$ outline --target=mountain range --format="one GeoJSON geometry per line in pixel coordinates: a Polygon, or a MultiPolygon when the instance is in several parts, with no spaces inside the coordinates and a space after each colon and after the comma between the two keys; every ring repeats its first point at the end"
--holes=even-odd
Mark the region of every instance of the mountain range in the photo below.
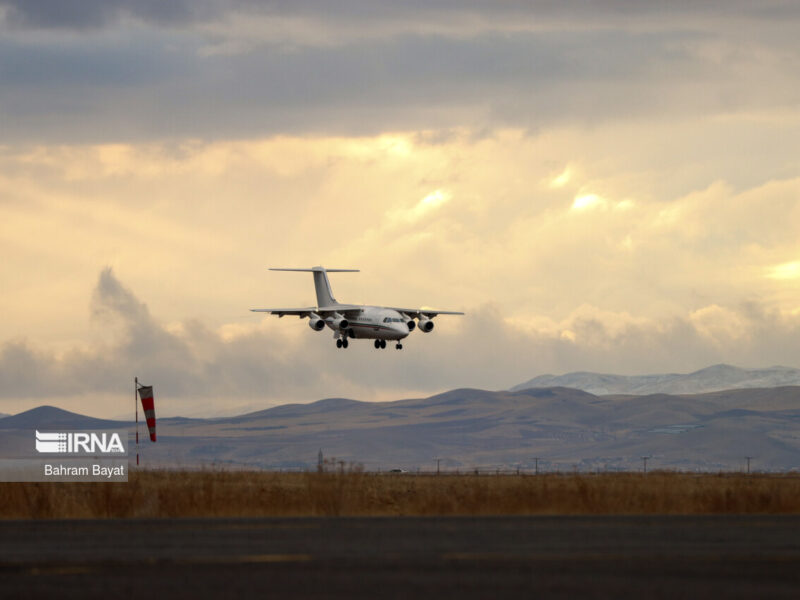
{"type": "Polygon", "coordinates": [[[760,369],[745,369],[724,364],[720,364],[687,374],[665,374],[629,376],[588,372],[574,372],[562,375],[541,375],[511,388],[512,392],[531,388],[554,387],[558,386],[579,389],[596,395],[621,394],[632,394],[639,395],[660,393],[669,394],[693,394],[734,389],[757,388],[766,388],[795,385],[800,385],[800,369],[778,366],[760,369]]]}
{"type": "MultiPolygon", "coordinates": [[[[702,394],[598,395],[575,389],[554,387],[506,391],[459,389],[426,398],[386,402],[363,402],[335,397],[310,404],[290,404],[234,417],[209,419],[175,417],[158,419],[158,443],[149,442],[144,424],[140,424],[142,465],[151,466],[299,469],[315,469],[319,450],[330,462],[362,464],[367,470],[407,469],[436,470],[437,460],[442,471],[461,471],[505,469],[579,471],[642,469],[642,457],[650,457],[649,467],[709,471],[742,469],[747,455],[752,457],[752,469],[784,471],[800,468],[800,387],[728,390],[702,394]]],[[[9,444],[32,444],[32,429],[132,429],[132,422],[100,420],[45,406],[0,419],[0,455],[9,444]]],[[[130,457],[136,452],[131,441],[130,457]]]]}

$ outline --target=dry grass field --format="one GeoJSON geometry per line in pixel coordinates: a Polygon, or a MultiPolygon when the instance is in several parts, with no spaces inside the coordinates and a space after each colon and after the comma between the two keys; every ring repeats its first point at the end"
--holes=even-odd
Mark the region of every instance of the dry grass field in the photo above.
{"type": "Polygon", "coordinates": [[[792,475],[692,474],[653,472],[648,474],[498,475],[423,475],[363,473],[355,470],[338,473],[287,473],[235,471],[143,471],[131,473],[129,483],[0,483],[0,519],[52,518],[131,518],[298,516],[376,516],[660,514],[760,514],[800,513],[800,477],[792,475]]]}

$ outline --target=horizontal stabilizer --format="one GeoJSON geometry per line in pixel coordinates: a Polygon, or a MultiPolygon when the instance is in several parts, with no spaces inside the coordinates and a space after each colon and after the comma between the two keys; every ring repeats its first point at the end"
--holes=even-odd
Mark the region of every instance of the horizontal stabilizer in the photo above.
{"type": "Polygon", "coordinates": [[[314,312],[318,309],[315,307],[304,307],[302,308],[260,308],[250,309],[251,312],[283,313],[303,313],[314,312]]]}
{"type": "Polygon", "coordinates": [[[311,268],[270,268],[270,270],[277,271],[312,272],[313,276],[317,299],[317,305],[320,307],[327,307],[336,306],[339,304],[333,296],[329,281],[327,275],[328,272],[359,272],[359,270],[353,269],[327,269],[321,266],[316,266],[311,268]]]}
{"type": "Polygon", "coordinates": [[[271,268],[268,270],[275,271],[282,271],[305,272],[361,272],[357,269],[333,269],[321,267],[314,267],[312,268],[271,268]]]}

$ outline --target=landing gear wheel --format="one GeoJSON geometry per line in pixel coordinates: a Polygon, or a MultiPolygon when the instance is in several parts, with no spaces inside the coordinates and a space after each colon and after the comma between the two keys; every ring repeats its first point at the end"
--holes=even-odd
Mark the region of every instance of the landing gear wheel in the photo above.
{"type": "Polygon", "coordinates": [[[380,340],[375,339],[374,346],[376,349],[380,349],[381,347],[380,340]]]}
{"type": "Polygon", "coordinates": [[[387,348],[386,347],[386,340],[380,340],[380,347],[383,349],[387,348]]]}
{"type": "Polygon", "coordinates": [[[337,339],[336,342],[337,349],[338,348],[342,348],[343,343],[341,339],[337,339]]]}
{"type": "Polygon", "coordinates": [[[396,348],[396,349],[401,350],[402,348],[403,347],[401,343],[397,343],[396,348]]]}
{"type": "Polygon", "coordinates": [[[342,346],[343,348],[347,348],[349,344],[348,345],[348,341],[345,337],[345,339],[340,342],[342,342],[342,346]]]}

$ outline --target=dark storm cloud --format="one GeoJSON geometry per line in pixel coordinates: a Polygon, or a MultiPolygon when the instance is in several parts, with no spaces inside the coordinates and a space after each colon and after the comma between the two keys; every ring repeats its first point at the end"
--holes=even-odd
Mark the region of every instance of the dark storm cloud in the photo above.
{"type": "Polygon", "coordinates": [[[645,18],[677,18],[688,10],[701,17],[718,17],[728,14],[746,18],[767,19],[796,18],[800,10],[796,3],[778,1],[753,3],[745,0],[725,2],[724,6],[712,3],[662,1],[642,2],[638,0],[609,0],[591,3],[556,0],[527,0],[496,2],[481,0],[407,0],[403,1],[345,0],[334,2],[326,0],[18,0],[0,0],[0,6],[8,9],[7,19],[12,25],[21,27],[84,30],[110,26],[123,17],[132,17],[151,24],[172,26],[216,19],[238,12],[284,16],[322,18],[330,22],[367,23],[402,21],[428,25],[433,17],[466,18],[492,20],[504,18],[527,19],[533,18],[583,20],[590,18],[636,19],[645,18]]]}
{"type": "Polygon", "coordinates": [[[199,0],[10,0],[1,0],[0,7],[6,7],[8,11],[6,18],[11,27],[30,28],[72,29],[77,30],[97,29],[114,23],[121,17],[130,16],[150,23],[173,25],[191,21],[205,3],[199,0]]]}
{"type": "Polygon", "coordinates": [[[280,134],[370,134],[382,131],[507,126],[535,129],[554,123],[596,123],[607,119],[721,111],[758,106],[790,105],[798,97],[792,78],[770,85],[781,71],[793,72],[799,54],[792,25],[796,15],[783,4],[725,6],[725,10],[670,3],[596,3],[344,2],[137,2],[129,1],[1,2],[8,34],[0,37],[0,112],[5,142],[137,141],[168,137],[223,138],[280,134]],[[80,37],[63,33],[72,29],[87,29],[80,37]],[[766,71],[752,61],[766,55],[766,71]],[[22,27],[41,27],[33,34],[19,33],[22,27]],[[128,27],[122,17],[134,18],[140,25],[128,27]],[[774,59],[763,49],[778,49],[774,59]]]}
{"type": "MultiPolygon", "coordinates": [[[[265,43],[240,53],[205,56],[198,41],[181,34],[169,39],[136,37],[109,41],[77,40],[55,43],[35,43],[18,39],[0,41],[0,108],[6,140],[67,141],[137,140],[162,137],[232,137],[289,133],[370,134],[387,130],[499,125],[537,127],[546,123],[601,119],[649,110],[665,95],[659,73],[667,72],[681,59],[674,54],[666,63],[660,56],[664,44],[675,41],[660,34],[597,33],[484,35],[467,39],[438,36],[405,35],[387,40],[362,40],[332,47],[309,46],[288,49],[279,43],[265,43]]],[[[690,66],[681,77],[714,79],[714,75],[690,66]]]]}
{"type": "Polygon", "coordinates": [[[65,93],[72,97],[79,96],[80,89],[86,90],[85,96],[96,95],[100,98],[104,91],[111,90],[117,91],[144,85],[153,85],[172,76],[191,73],[191,65],[181,53],[159,46],[160,40],[146,39],[131,40],[110,46],[99,53],[95,44],[87,40],[74,40],[57,44],[34,44],[26,41],[14,42],[0,38],[0,78],[6,91],[0,91],[0,95],[10,97],[38,92],[65,93]]]}

